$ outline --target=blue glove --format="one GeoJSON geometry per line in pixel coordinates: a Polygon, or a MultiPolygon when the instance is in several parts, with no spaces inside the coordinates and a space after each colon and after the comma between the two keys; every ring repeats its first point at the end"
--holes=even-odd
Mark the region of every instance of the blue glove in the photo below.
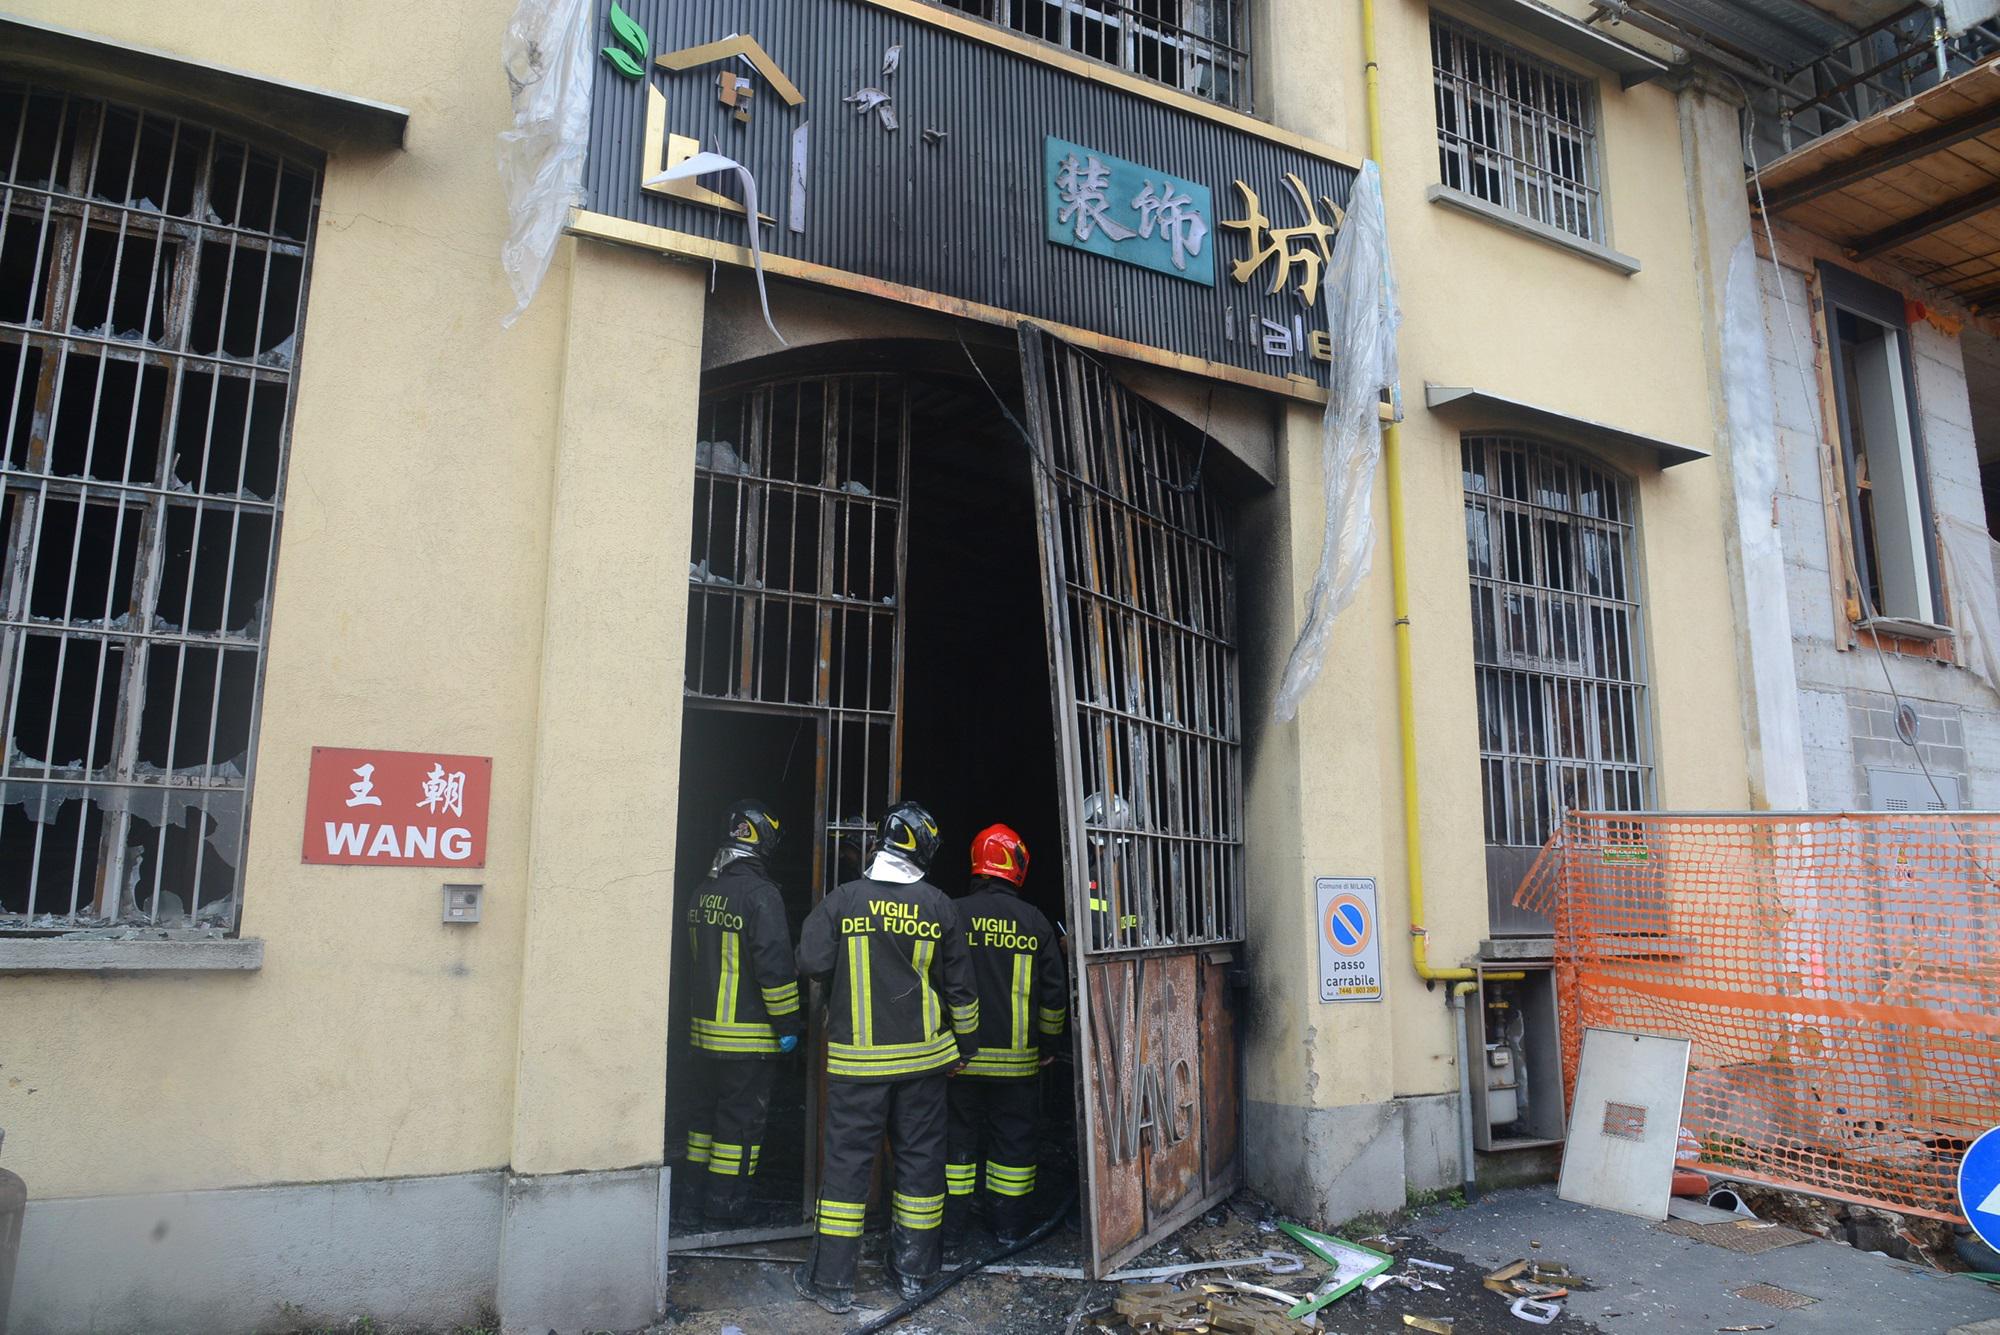
{"type": "Polygon", "coordinates": [[[798,1035],[793,1034],[787,1034],[780,1037],[778,1041],[781,1053],[790,1054],[797,1048],[799,1041],[798,1035]]]}

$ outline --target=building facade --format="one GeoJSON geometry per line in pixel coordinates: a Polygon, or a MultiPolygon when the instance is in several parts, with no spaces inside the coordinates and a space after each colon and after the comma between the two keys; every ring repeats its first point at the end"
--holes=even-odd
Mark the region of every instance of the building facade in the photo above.
{"type": "MultiPolygon", "coordinates": [[[[1732,134],[1729,108],[1661,78],[1665,63],[1534,4],[1388,1],[1372,17],[1303,0],[1124,5],[866,0],[585,5],[553,44],[533,27],[562,5],[177,9],[28,2],[0,42],[0,394],[6,395],[8,758],[0,820],[0,1128],[31,1193],[13,1320],[23,1330],[252,1329],[284,1318],[451,1322],[493,1305],[508,1325],[631,1328],[661,1309],[686,1060],[675,1018],[676,928],[730,798],[759,791],[800,830],[780,871],[800,909],[852,864],[868,821],[896,794],[935,804],[952,853],[989,819],[1016,822],[1038,854],[1032,886],[1068,925],[1078,1028],[1072,1101],[1093,1264],[1109,1262],[1241,1184],[1326,1223],[1461,1180],[1462,1105],[1455,983],[1534,987],[1541,925],[1511,909],[1511,886],[1565,807],[1741,808],[1751,801],[1732,523],[1710,201],[1692,159],[1732,134]],[[1294,721],[1271,710],[1321,553],[1324,389],[1344,353],[1317,291],[1364,159],[1377,158],[1402,310],[1400,415],[1371,497],[1378,549],[1294,721]],[[497,136],[519,128],[581,152],[546,275],[518,320],[497,136]],[[1405,602],[1411,710],[1398,709],[1398,602],[1405,602]],[[581,66],[588,102],[538,101],[581,66]],[[1373,56],[1382,110],[1373,143],[1365,72],[1373,56]]],[[[813,1102],[804,1076],[766,1151],[809,1228],[813,1102]]],[[[1547,1141],[1518,1118],[1479,1143],[1547,1141]]]]}
{"type": "Polygon", "coordinates": [[[1703,152],[1715,169],[1703,214],[1738,524],[1734,552],[1746,614],[1742,647],[1754,786],[1775,810],[1988,810],[2000,801],[1994,744],[2000,697],[1992,523],[1995,250],[1988,202],[1995,171],[1995,101],[1986,88],[2000,35],[1975,9],[1902,14],[1886,4],[1835,16],[1802,1],[1791,6],[1822,25],[1788,49],[1769,36],[1680,33],[1683,41],[1714,40],[1701,63],[1711,98],[1730,112],[1712,117],[1703,152]]]}

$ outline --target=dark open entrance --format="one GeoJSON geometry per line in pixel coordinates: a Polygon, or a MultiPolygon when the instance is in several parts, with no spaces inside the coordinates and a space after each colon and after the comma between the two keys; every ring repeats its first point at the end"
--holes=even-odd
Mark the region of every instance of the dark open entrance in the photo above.
{"type": "MultiPolygon", "coordinates": [[[[1067,918],[1050,688],[1030,449],[995,397],[1015,392],[1008,358],[993,359],[994,391],[976,380],[956,347],[957,374],[875,370],[887,357],[880,345],[819,371],[709,387],[697,446],[677,880],[681,915],[706,876],[723,808],[745,794],[773,803],[788,832],[773,870],[784,890],[793,938],[810,906],[831,887],[858,874],[864,833],[892,800],[910,796],[930,806],[945,835],[931,879],[953,895],[967,889],[971,835],[996,820],[1016,827],[1032,850],[1027,896],[1055,921],[1067,918]]],[[[675,1249],[806,1233],[815,1191],[820,1050],[817,1020],[802,1055],[781,1064],[754,1189],[755,1217],[727,1230],[675,1231],[675,1249]]],[[[687,969],[674,969],[665,1156],[683,1174],[685,1137],[698,1088],[689,1082],[687,969]]],[[[1040,1193],[1052,1207],[1064,1194],[1074,1156],[1072,1063],[1060,1062],[1044,1077],[1049,1138],[1040,1193]]]]}
{"type": "MultiPolygon", "coordinates": [[[[994,820],[1015,825],[1034,851],[1027,895],[1070,929],[1073,1062],[1048,1074],[1043,1105],[1052,1113],[1039,1176],[1044,1210],[1080,1175],[1092,1273],[1103,1274],[1232,1191],[1241,1179],[1236,977],[1244,924],[1241,716],[1231,505],[1202,433],[1131,391],[1099,360],[1029,326],[1011,372],[989,367],[984,385],[963,350],[877,345],[787,357],[779,375],[755,366],[705,394],[696,453],[681,824],[682,895],[700,885],[721,804],[744,792],[775,802],[795,833],[780,872],[796,912],[859,869],[867,832],[889,802],[908,795],[928,804],[945,832],[933,879],[950,892],[966,888],[970,836],[994,820]],[[811,738],[811,792],[798,757],[811,738]]],[[[674,1248],[806,1234],[815,1190],[821,1040],[817,1031],[783,1072],[759,1195],[770,1212],[744,1227],[675,1235],[674,1248]]],[[[668,1094],[670,1138],[700,1091],[684,1061],[668,1094]]],[[[668,1158],[684,1165],[681,1139],[669,1138],[668,1158]]]]}
{"type": "MultiPolygon", "coordinates": [[[[811,893],[814,847],[806,815],[814,809],[816,728],[812,718],[717,708],[690,703],[683,722],[678,847],[676,948],[684,959],[685,943],[677,936],[688,905],[705,878],[729,803],[753,794],[783,813],[803,813],[785,820],[796,836],[783,841],[771,862],[772,874],[784,892],[787,921],[793,940],[815,897],[811,893]]],[[[795,1057],[786,1062],[775,1085],[759,1170],[751,1180],[752,1210],[744,1228],[768,1230],[797,1224],[809,1181],[810,1110],[803,1064],[795,1057]]],[[[689,970],[677,967],[671,971],[669,1071],[690,1072],[694,1053],[689,1041],[689,970]]],[[[677,1080],[669,1086],[666,1151],[670,1161],[684,1152],[690,1117],[689,1085],[677,1080]]]]}
{"type": "Polygon", "coordinates": [[[1056,768],[1029,456],[1025,445],[976,382],[977,399],[948,384],[913,388],[914,401],[921,405],[912,460],[905,696],[904,792],[930,807],[946,834],[946,850],[929,879],[954,895],[968,888],[970,836],[995,821],[1011,825],[1028,842],[1032,864],[1024,894],[1055,922],[1064,920],[1056,768]]]}

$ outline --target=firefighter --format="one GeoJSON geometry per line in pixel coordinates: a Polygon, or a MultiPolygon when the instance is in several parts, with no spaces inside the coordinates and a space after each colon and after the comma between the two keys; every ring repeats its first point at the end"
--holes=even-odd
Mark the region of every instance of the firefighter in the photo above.
{"type": "Polygon", "coordinates": [[[803,926],[798,952],[799,973],[818,983],[828,983],[827,1092],[820,1194],[814,1252],[793,1276],[799,1292],[833,1314],[849,1311],[877,1147],[886,1130],[894,1159],[890,1264],[903,1297],[915,1297],[939,1271],[945,1187],[947,1075],[972,1054],[979,1009],[962,936],[949,898],[922,878],[939,848],[938,826],[922,807],[906,800],[881,818],[875,855],[861,878],[840,886],[816,907],[803,926]]]}
{"type": "Polygon", "coordinates": [[[766,862],[780,841],[780,824],[763,802],[745,799],[730,806],[712,868],[688,914],[688,941],[693,964],[691,1043],[696,1055],[696,1111],[687,1140],[687,1184],[676,1182],[675,1211],[684,1226],[742,1220],[759,1157],[778,1062],[798,1046],[804,1019],[784,906],[766,862]]]}
{"type": "Polygon", "coordinates": [[[1137,946],[1141,944],[1129,845],[1131,836],[1121,832],[1133,828],[1132,807],[1123,797],[1098,791],[1087,797],[1082,813],[1087,836],[1090,879],[1087,899],[1090,949],[1099,950],[1137,946]]]}
{"type": "Polygon", "coordinates": [[[980,1002],[977,1051],[950,1086],[947,1187],[951,1234],[959,1231],[978,1184],[982,1142],[987,1222],[1003,1246],[1017,1243],[1029,1232],[1028,1204],[1036,1184],[1041,1069],[1055,1058],[1042,1052],[1063,1037],[1067,1016],[1067,976],[1049,919],[1019,895],[1030,865],[1026,844],[1012,828],[998,823],[980,832],[971,843],[972,886],[956,906],[980,1002]]]}

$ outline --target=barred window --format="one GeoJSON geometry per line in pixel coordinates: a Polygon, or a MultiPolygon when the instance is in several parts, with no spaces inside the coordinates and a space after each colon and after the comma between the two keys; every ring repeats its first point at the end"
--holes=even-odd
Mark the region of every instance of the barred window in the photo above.
{"type": "Polygon", "coordinates": [[[237,918],[251,766],[284,477],[294,366],[319,186],[318,168],[187,121],[46,89],[0,82],[0,404],[0,706],[0,930],[54,930],[113,923],[233,931],[237,918]]]}
{"type": "Polygon", "coordinates": [[[1247,0],[933,0],[944,7],[962,11],[1187,92],[1233,107],[1248,108],[1249,96],[1246,19],[1247,0]]]}
{"type": "Polygon", "coordinates": [[[1606,240],[1598,156],[1598,115],[1594,81],[1434,13],[1431,24],[1441,183],[1583,239],[1601,243],[1606,240]]]}
{"type": "MultiPolygon", "coordinates": [[[[1646,810],[1652,803],[1652,763],[1632,485],[1585,456],[1540,443],[1508,437],[1468,437],[1461,442],[1486,837],[1490,849],[1532,850],[1544,844],[1566,811],[1646,810]]],[[[1489,857],[1489,868],[1514,868],[1521,860],[1489,857]]]]}

